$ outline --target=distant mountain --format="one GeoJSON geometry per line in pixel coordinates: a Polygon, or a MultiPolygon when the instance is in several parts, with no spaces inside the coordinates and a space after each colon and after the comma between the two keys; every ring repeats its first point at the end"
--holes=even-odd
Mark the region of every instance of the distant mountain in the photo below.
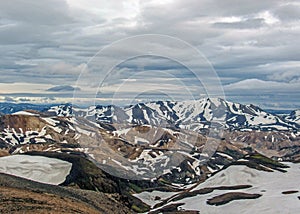
{"type": "Polygon", "coordinates": [[[222,99],[211,98],[192,101],[182,101],[178,102],[168,101],[160,101],[145,103],[141,103],[124,107],[120,107],[112,105],[105,106],[101,105],[91,106],[87,108],[82,108],[74,107],[70,104],[63,104],[59,105],[51,104],[30,104],[0,103],[0,114],[11,114],[25,110],[32,110],[49,113],[51,115],[68,117],[73,116],[78,116],[104,123],[112,124],[115,123],[122,123],[140,125],[151,125],[165,127],[173,127],[196,131],[202,131],[208,128],[215,127],[221,127],[225,129],[244,130],[298,130],[300,126],[299,114],[300,110],[296,110],[287,115],[278,115],[269,110],[264,110],[254,105],[245,105],[226,101],[222,99]]]}
{"type": "Polygon", "coordinates": [[[60,92],[62,91],[67,92],[71,91],[71,92],[75,90],[79,90],[81,89],[72,86],[66,85],[59,85],[61,86],[57,86],[47,89],[47,91],[56,92],[60,92]]]}
{"type": "Polygon", "coordinates": [[[54,104],[38,104],[20,103],[0,103],[0,113],[5,114],[12,114],[19,111],[28,110],[32,110],[41,111],[39,112],[47,111],[50,107],[56,105],[54,104]]]}
{"type": "Polygon", "coordinates": [[[293,111],[291,110],[286,110],[282,109],[284,110],[278,109],[264,109],[265,111],[272,114],[281,115],[287,115],[291,113],[293,111]]]}
{"type": "Polygon", "coordinates": [[[199,100],[175,102],[169,101],[161,101],[145,103],[141,103],[122,108],[114,105],[104,106],[100,105],[96,106],[91,106],[85,109],[75,108],[72,109],[70,105],[65,105],[53,106],[47,111],[54,113],[59,116],[71,116],[73,115],[87,118],[87,119],[110,124],[117,123],[121,123],[141,125],[148,125],[173,127],[196,131],[203,131],[203,129],[214,127],[221,127],[225,129],[244,130],[248,129],[255,130],[299,130],[299,125],[295,117],[297,117],[296,113],[292,114],[288,117],[284,117],[273,114],[263,110],[255,105],[245,105],[226,101],[222,99],[215,99],[208,98],[199,100]]]}

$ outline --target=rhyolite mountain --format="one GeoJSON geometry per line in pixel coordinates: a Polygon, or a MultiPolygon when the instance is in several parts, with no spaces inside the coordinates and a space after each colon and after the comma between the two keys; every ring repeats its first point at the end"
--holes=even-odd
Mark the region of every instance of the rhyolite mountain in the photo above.
{"type": "Polygon", "coordinates": [[[104,168],[117,176],[124,176],[134,179],[142,174],[146,180],[160,175],[173,182],[184,183],[191,183],[203,178],[221,169],[225,165],[241,158],[250,152],[257,151],[271,158],[287,160],[293,160],[298,158],[300,142],[299,125],[293,120],[288,120],[284,117],[269,113],[253,105],[244,105],[230,102],[220,99],[208,99],[178,102],[164,101],[137,104],[121,108],[116,106],[91,106],[87,108],[73,107],[69,104],[52,106],[42,111],[21,111],[1,116],[0,121],[0,144],[2,148],[7,148],[11,154],[23,153],[35,150],[42,151],[83,152],[96,161],[100,167],[104,168]],[[212,139],[217,139],[219,148],[210,148],[212,139]],[[215,136],[206,134],[215,129],[220,130],[215,136]],[[205,150],[207,146],[211,151],[205,150]]]}
{"type": "MultiPolygon", "coordinates": [[[[80,109],[69,104],[44,106],[26,105],[6,106],[0,118],[0,156],[19,154],[50,156],[72,162],[75,167],[66,182],[69,186],[84,189],[90,189],[102,192],[113,187],[117,189],[123,189],[119,186],[124,180],[129,188],[127,193],[115,191],[115,193],[128,197],[124,202],[137,212],[145,212],[151,208],[151,212],[156,213],[179,210],[180,205],[172,203],[177,202],[183,205],[185,199],[215,191],[241,190],[241,193],[232,192],[207,199],[210,204],[219,204],[228,203],[232,200],[253,200],[260,197],[264,197],[265,193],[259,192],[251,193],[251,183],[234,183],[230,186],[222,186],[186,189],[189,184],[199,184],[218,175],[223,179],[222,173],[232,169],[236,166],[241,166],[244,172],[256,170],[263,176],[276,171],[277,176],[283,176],[288,170],[287,166],[279,161],[300,162],[300,146],[299,115],[297,110],[288,115],[276,115],[263,110],[253,105],[246,105],[230,102],[220,99],[200,99],[202,100],[176,102],[162,101],[144,103],[123,107],[98,105],[80,109]],[[131,193],[142,193],[136,196],[144,201],[147,205],[132,198],[131,193]],[[150,191],[150,198],[157,198],[148,203],[144,194],[148,194],[146,190],[150,191]],[[207,134],[216,129],[220,131],[215,135],[207,134]],[[88,161],[86,166],[78,167],[88,161]],[[167,198],[164,194],[174,196],[167,198]],[[113,186],[108,186],[113,180],[113,186]],[[208,154],[210,148],[212,153],[208,154]],[[159,191],[159,195],[154,195],[159,191]]],[[[193,207],[182,207],[191,211],[199,208],[193,207]]]]}

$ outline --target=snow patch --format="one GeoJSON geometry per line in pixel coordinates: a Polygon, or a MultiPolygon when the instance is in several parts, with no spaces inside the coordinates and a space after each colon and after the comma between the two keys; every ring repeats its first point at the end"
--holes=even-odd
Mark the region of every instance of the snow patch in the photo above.
{"type": "Polygon", "coordinates": [[[13,175],[35,181],[42,183],[57,185],[63,183],[70,172],[72,167],[71,163],[57,159],[40,156],[20,155],[11,155],[13,156],[0,157],[0,172],[3,173],[13,175]]]}

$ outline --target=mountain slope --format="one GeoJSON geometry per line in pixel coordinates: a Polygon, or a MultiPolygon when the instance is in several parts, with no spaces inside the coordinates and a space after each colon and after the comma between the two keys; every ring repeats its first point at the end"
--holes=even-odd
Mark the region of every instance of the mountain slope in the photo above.
{"type": "Polygon", "coordinates": [[[232,165],[225,169],[220,171],[203,183],[196,185],[191,188],[178,192],[169,193],[158,191],[148,192],[144,192],[134,195],[153,207],[151,213],[158,213],[166,207],[173,205],[173,212],[180,210],[192,210],[200,212],[211,213],[288,213],[297,213],[300,208],[299,198],[299,187],[297,179],[300,175],[299,164],[292,164],[290,163],[286,173],[278,171],[270,172],[262,171],[241,165],[232,165]]]}
{"type": "Polygon", "coordinates": [[[117,213],[123,214],[130,213],[133,211],[117,200],[116,195],[106,194],[99,192],[69,188],[44,184],[17,177],[0,173],[0,190],[2,194],[0,194],[0,212],[3,213],[54,213],[93,213],[91,214],[110,213],[112,214],[117,213]]]}

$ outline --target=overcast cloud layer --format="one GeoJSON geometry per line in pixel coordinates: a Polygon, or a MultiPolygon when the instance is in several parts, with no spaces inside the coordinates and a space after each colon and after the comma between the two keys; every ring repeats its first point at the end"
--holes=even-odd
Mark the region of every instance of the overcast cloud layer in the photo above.
{"type": "MultiPolygon", "coordinates": [[[[88,61],[100,50],[115,41],[140,34],[162,34],[178,38],[187,42],[198,49],[210,62],[219,76],[227,98],[232,101],[256,104],[266,108],[300,108],[300,5],[300,1],[262,0],[243,1],[239,0],[173,0],[142,1],[134,0],[128,1],[114,0],[110,1],[94,0],[12,0],[0,2],[0,101],[57,102],[71,101],[74,88],[83,94],[99,86],[90,84],[87,77],[86,85],[75,85],[79,75],[83,70],[92,75],[94,71],[102,78],[108,71],[100,68],[96,71],[89,67],[88,61]]],[[[184,99],[189,92],[196,98],[205,91],[188,69],[178,62],[150,55],[131,59],[115,67],[117,77],[107,80],[108,84],[95,96],[104,102],[109,102],[116,90],[120,88],[117,99],[126,101],[131,93],[143,100],[147,94],[149,99],[166,98],[184,99]],[[133,90],[140,90],[145,96],[136,95],[133,90]],[[148,88],[144,91],[145,83],[148,88]],[[186,87],[188,92],[183,92],[186,87]]],[[[131,47],[128,45],[105,56],[107,63],[114,58],[122,58],[131,47]]],[[[178,57],[186,58],[184,50],[175,47],[167,51],[176,53],[178,57]]],[[[167,48],[164,43],[156,48],[167,48]]],[[[197,59],[191,63],[198,64],[197,59]]]]}

